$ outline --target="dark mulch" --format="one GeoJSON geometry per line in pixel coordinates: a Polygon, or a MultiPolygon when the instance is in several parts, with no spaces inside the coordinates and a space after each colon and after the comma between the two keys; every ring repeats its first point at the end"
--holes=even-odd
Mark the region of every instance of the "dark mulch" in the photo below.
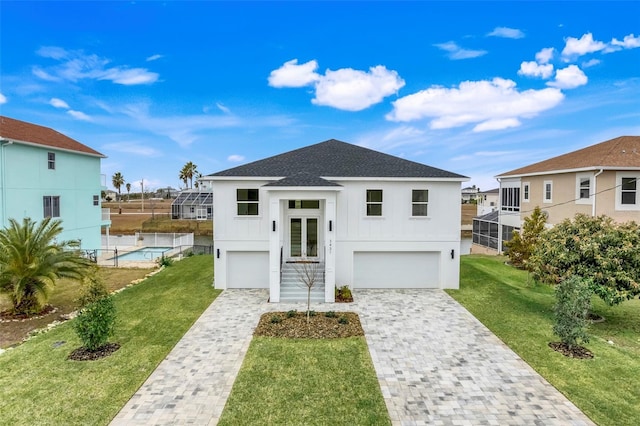
{"type": "Polygon", "coordinates": [[[358,315],[352,312],[336,312],[334,317],[327,317],[324,312],[316,312],[315,316],[311,316],[307,324],[306,312],[296,312],[294,316],[290,316],[285,312],[270,312],[262,315],[260,319],[259,323],[254,332],[254,336],[262,336],[292,338],[315,338],[319,339],[340,338],[359,336],[363,336],[364,334],[358,315]]]}
{"type": "Polygon", "coordinates": [[[93,351],[89,350],[85,347],[81,347],[74,350],[67,358],[71,360],[82,361],[88,361],[97,360],[109,356],[115,352],[120,348],[120,344],[116,343],[108,343],[93,351]]]}
{"type": "Polygon", "coordinates": [[[20,321],[38,319],[57,311],[57,308],[51,305],[46,305],[40,312],[33,314],[15,313],[11,310],[7,310],[0,312],[0,319],[4,321],[20,321]]]}
{"type": "Polygon", "coordinates": [[[354,300],[352,296],[350,297],[345,297],[340,294],[337,297],[336,295],[335,302],[338,303],[350,303],[354,300]]]}
{"type": "Polygon", "coordinates": [[[590,359],[594,356],[592,352],[585,348],[581,346],[574,346],[570,347],[562,342],[549,342],[549,347],[558,352],[559,352],[568,357],[580,359],[590,359]]]}

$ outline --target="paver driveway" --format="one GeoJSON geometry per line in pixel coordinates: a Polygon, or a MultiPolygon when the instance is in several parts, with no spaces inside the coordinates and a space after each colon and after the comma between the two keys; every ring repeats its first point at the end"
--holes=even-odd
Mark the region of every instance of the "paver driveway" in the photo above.
{"type": "MultiPolygon", "coordinates": [[[[588,425],[593,424],[577,408],[542,378],[469,313],[445,293],[439,290],[356,290],[354,304],[314,304],[316,310],[354,311],[359,312],[383,395],[393,423],[397,425],[588,425]]],[[[266,290],[226,290],[218,297],[115,418],[112,424],[216,424],[221,414],[261,313],[275,310],[306,309],[304,304],[268,304],[266,290]]]]}

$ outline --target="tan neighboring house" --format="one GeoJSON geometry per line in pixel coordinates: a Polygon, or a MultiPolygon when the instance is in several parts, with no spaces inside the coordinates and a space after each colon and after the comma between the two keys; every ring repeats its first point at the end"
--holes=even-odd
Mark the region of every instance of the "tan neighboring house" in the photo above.
{"type": "Polygon", "coordinates": [[[499,192],[499,188],[495,188],[487,191],[481,191],[478,193],[477,210],[477,215],[479,216],[487,214],[497,210],[498,208],[499,192]]]}
{"type": "Polygon", "coordinates": [[[612,218],[617,222],[640,221],[640,136],[622,136],[604,142],[517,169],[496,176],[500,184],[499,211],[497,228],[499,245],[498,251],[502,253],[502,243],[509,240],[513,231],[520,228],[525,217],[529,216],[537,205],[548,214],[547,223],[552,226],[579,213],[595,216],[606,215],[612,218]]]}

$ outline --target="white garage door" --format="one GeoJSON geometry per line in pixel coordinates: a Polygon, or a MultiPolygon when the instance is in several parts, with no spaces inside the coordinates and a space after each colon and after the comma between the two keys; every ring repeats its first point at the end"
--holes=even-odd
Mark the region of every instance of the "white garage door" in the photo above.
{"type": "Polygon", "coordinates": [[[269,288],[269,252],[227,252],[227,288],[269,288]]]}
{"type": "Polygon", "coordinates": [[[439,288],[439,252],[354,252],[354,288],[439,288]]]}

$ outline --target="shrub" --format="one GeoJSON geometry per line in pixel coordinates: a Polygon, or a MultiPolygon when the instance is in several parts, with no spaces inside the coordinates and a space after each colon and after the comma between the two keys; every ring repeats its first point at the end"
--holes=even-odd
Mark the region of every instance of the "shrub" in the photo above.
{"type": "Polygon", "coordinates": [[[288,317],[286,318],[291,318],[296,316],[297,315],[297,311],[295,310],[289,310],[286,315],[288,317]]]}
{"type": "Polygon", "coordinates": [[[163,255],[156,260],[157,264],[161,267],[163,266],[168,267],[172,265],[173,265],[173,259],[169,257],[166,257],[163,255]]]}
{"type": "Polygon", "coordinates": [[[343,317],[340,317],[338,321],[340,325],[341,324],[348,324],[349,321],[348,320],[346,316],[341,316],[343,317]]]}
{"type": "Polygon", "coordinates": [[[577,345],[582,342],[589,343],[589,338],[587,331],[588,321],[587,317],[590,307],[591,297],[593,293],[589,281],[577,276],[573,276],[559,283],[555,288],[556,303],[554,307],[555,319],[555,323],[553,327],[553,331],[561,340],[566,345],[570,348],[577,345]]]}
{"type": "Polygon", "coordinates": [[[344,299],[348,299],[352,298],[352,293],[348,285],[344,285],[338,288],[337,289],[337,297],[344,299]]]}
{"type": "Polygon", "coordinates": [[[270,320],[271,323],[273,324],[277,324],[281,322],[282,320],[280,316],[274,315],[273,315],[270,320]]]}
{"type": "Polygon", "coordinates": [[[512,239],[505,244],[508,249],[507,254],[512,265],[518,268],[523,269],[530,270],[529,259],[532,253],[538,244],[539,238],[545,228],[545,224],[547,216],[537,205],[531,215],[525,218],[521,231],[514,231],[512,239]]]}
{"type": "Polygon", "coordinates": [[[114,332],[116,313],[115,306],[111,297],[107,296],[99,299],[91,303],[83,308],[74,322],[74,329],[79,337],[82,341],[84,347],[91,351],[94,351],[105,345],[114,332]]]}
{"type": "Polygon", "coordinates": [[[335,312],[333,311],[329,311],[325,312],[325,317],[330,318],[335,318],[337,316],[335,312]]]}
{"type": "Polygon", "coordinates": [[[310,313],[308,313],[310,317],[312,317],[316,316],[316,311],[312,310],[310,311],[308,312],[310,313]]]}
{"type": "Polygon", "coordinates": [[[81,295],[77,300],[80,307],[86,306],[102,298],[107,297],[109,293],[107,288],[103,281],[94,272],[84,281],[85,287],[81,295]]]}

